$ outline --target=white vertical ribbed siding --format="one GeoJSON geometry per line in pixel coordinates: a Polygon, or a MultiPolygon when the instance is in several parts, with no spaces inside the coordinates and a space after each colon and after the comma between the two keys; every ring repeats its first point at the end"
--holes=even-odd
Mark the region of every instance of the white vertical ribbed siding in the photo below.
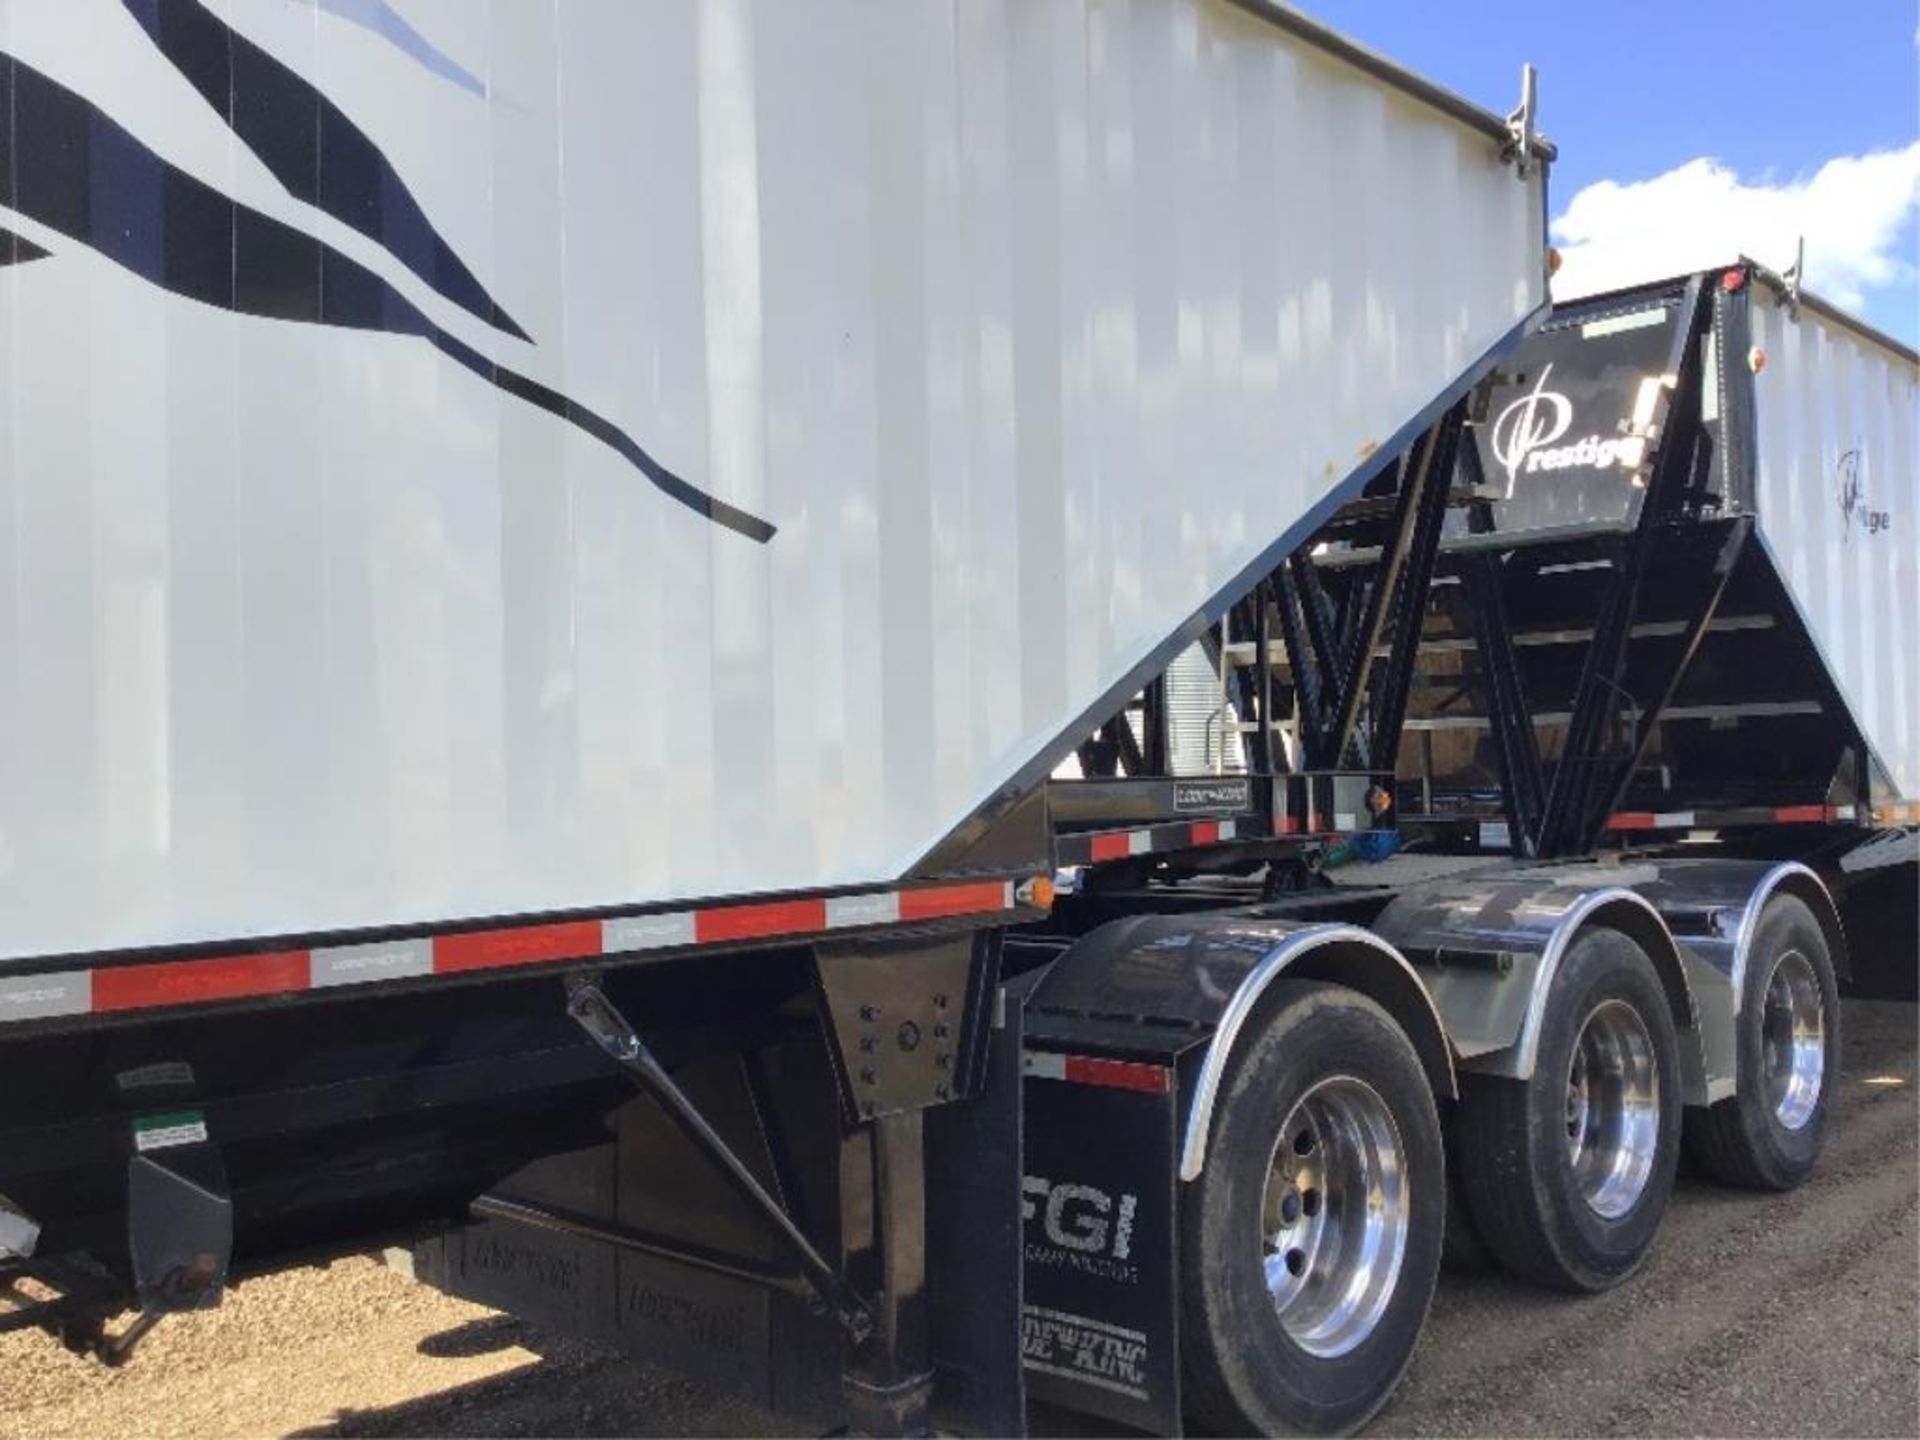
{"type": "Polygon", "coordinates": [[[376,243],[287,194],[158,53],[120,0],[0,0],[5,50],[104,107],[168,161],[374,269],[461,341],[606,415],[688,480],[780,527],[761,547],[670,504],[603,446],[406,338],[239,317],[181,300],[7,211],[0,218],[54,254],[0,273],[0,956],[783,891],[891,879],[1045,748],[1382,441],[1540,304],[1541,186],[1500,165],[1496,141],[1221,1],[657,0],[393,0],[412,27],[491,87],[485,100],[321,7],[225,3],[211,8],[323,90],[379,145],[444,236],[535,341],[505,339],[435,297],[376,243]]]}
{"type": "Polygon", "coordinates": [[[1759,444],[1756,505],[1760,530],[1841,692],[1903,795],[1920,794],[1920,644],[1914,618],[1920,614],[1920,482],[1915,453],[1920,375],[1911,359],[1850,328],[1804,308],[1796,321],[1770,293],[1756,292],[1753,337],[1767,359],[1755,382],[1759,444]],[[1887,514],[1890,528],[1873,535],[1843,513],[1839,493],[1841,456],[1859,450],[1860,508],[1887,514]]]}

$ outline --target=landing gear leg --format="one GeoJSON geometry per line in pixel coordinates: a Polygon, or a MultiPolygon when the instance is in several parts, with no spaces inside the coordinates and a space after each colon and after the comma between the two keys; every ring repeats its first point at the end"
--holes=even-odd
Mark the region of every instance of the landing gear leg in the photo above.
{"type": "Polygon", "coordinates": [[[871,1436],[913,1436],[930,1434],[933,1373],[927,1304],[925,1227],[926,1199],[922,1112],[914,1110],[884,1115],[861,1126],[843,1141],[841,1151],[842,1240],[849,1281],[862,1293],[874,1297],[874,1329],[863,1343],[850,1347],[844,1378],[850,1433],[871,1436]]]}

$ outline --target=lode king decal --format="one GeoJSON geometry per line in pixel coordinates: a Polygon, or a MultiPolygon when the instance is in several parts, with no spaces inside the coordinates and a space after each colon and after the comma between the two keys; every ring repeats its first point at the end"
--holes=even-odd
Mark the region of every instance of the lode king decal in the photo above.
{"type": "MultiPolygon", "coordinates": [[[[1177,1296],[1174,1291],[1176,1096],[1170,1082],[1152,1087],[1115,1083],[1114,1075],[1081,1070],[1082,1058],[1028,1050],[1023,1102],[1028,1156],[1045,1158],[1022,1178],[1024,1289],[1020,1340],[1029,1393],[1155,1433],[1175,1433],[1178,1422],[1177,1296]]],[[[1121,1064],[1133,1081],[1153,1074],[1171,1080],[1156,1064],[1121,1064]]]]}

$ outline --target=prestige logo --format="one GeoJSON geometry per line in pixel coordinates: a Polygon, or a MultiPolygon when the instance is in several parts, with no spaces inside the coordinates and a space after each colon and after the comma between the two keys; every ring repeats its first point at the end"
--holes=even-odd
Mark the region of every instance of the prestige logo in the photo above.
{"type": "Polygon", "coordinates": [[[1617,465],[1625,470],[1639,465],[1646,443],[1640,435],[1606,438],[1594,433],[1568,445],[1556,445],[1573,425],[1573,403],[1563,394],[1546,389],[1553,365],[1545,366],[1533,391],[1510,403],[1495,420],[1491,435],[1492,456],[1507,471],[1509,497],[1519,474],[1575,468],[1607,469],[1617,465]]]}
{"type": "Polygon", "coordinates": [[[1889,511],[1873,508],[1866,498],[1862,470],[1862,451],[1857,447],[1841,454],[1836,467],[1836,499],[1843,518],[1842,533],[1843,543],[1849,541],[1856,526],[1867,536],[1883,534],[1891,528],[1891,517],[1889,511]]]}

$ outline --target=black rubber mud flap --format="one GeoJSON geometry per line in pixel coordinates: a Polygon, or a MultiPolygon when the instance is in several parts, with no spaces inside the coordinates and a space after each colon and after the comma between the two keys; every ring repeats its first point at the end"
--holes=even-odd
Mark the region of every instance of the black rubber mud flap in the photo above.
{"type": "Polygon", "coordinates": [[[1014,984],[995,1003],[982,1092],[973,1100],[939,1106],[926,1111],[927,1215],[927,1268],[935,1375],[932,1407],[937,1432],[991,1436],[1025,1434],[1025,1398],[1018,1327],[1008,1322],[1019,1313],[1022,1299],[1020,1189],[1022,1171],[1021,1062],[1025,986],[1014,984]]]}
{"type": "Polygon", "coordinates": [[[1181,1410],[1177,1278],[1178,1057],[1195,1043],[1192,1034],[1128,1027],[1129,1050],[1096,1046],[1094,1025],[1030,1016],[1026,1058],[1027,1161],[1023,1189],[1025,1297],[1022,1313],[1022,1346],[1028,1389],[1036,1399],[1158,1434],[1179,1434],[1181,1410]]]}

